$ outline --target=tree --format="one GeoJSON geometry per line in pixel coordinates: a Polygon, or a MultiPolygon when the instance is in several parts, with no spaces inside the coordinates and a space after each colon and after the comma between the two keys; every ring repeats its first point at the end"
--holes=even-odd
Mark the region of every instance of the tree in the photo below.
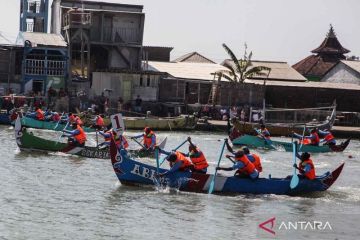
{"type": "Polygon", "coordinates": [[[229,47],[224,43],[222,45],[230,57],[231,62],[225,60],[224,67],[228,68],[225,70],[220,70],[214,73],[214,75],[217,75],[219,81],[223,77],[231,82],[238,83],[243,83],[247,78],[251,78],[255,76],[267,76],[271,73],[271,68],[266,67],[262,66],[251,67],[252,52],[247,56],[247,47],[245,43],[245,50],[243,59],[238,59],[229,47]]]}

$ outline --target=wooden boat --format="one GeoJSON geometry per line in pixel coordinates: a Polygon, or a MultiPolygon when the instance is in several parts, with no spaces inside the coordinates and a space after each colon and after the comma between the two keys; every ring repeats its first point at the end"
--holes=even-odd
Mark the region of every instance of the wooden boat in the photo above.
{"type": "MultiPolygon", "coordinates": [[[[188,172],[176,172],[164,178],[157,179],[156,174],[158,168],[131,159],[123,150],[118,152],[113,140],[110,148],[111,160],[113,168],[120,182],[125,185],[142,185],[154,186],[160,183],[172,188],[176,188],[182,191],[207,193],[212,179],[213,175],[209,174],[203,174],[188,172]]],[[[336,180],[339,176],[343,168],[344,163],[332,172],[328,172],[318,177],[314,180],[300,179],[299,184],[293,189],[290,188],[290,184],[291,178],[260,178],[256,180],[234,177],[216,176],[214,192],[220,194],[270,194],[293,195],[323,191],[327,190],[336,180]]],[[[158,173],[162,173],[167,170],[160,168],[158,173]]]]}
{"type": "MultiPolygon", "coordinates": [[[[162,118],[152,117],[123,117],[124,122],[127,129],[134,130],[142,130],[145,126],[149,127],[153,130],[187,130],[195,128],[197,120],[196,117],[192,116],[184,115],[176,117],[166,117],[162,118]]],[[[91,116],[87,116],[79,114],[85,125],[89,125],[94,124],[90,121],[95,117],[91,116]]],[[[109,118],[104,118],[105,126],[111,123],[109,118]]]]}
{"type": "MultiPolygon", "coordinates": [[[[233,140],[232,143],[235,145],[247,146],[251,148],[261,148],[268,149],[272,150],[283,149],[287,152],[292,152],[292,142],[284,142],[271,140],[270,142],[256,136],[244,135],[240,137],[233,140]]],[[[298,145],[298,151],[301,152],[324,153],[322,152],[341,152],[345,150],[349,143],[350,139],[345,140],[347,141],[340,143],[342,144],[332,146],[326,145],[315,146],[311,145],[298,145]]]]}
{"type": "MultiPolygon", "coordinates": [[[[88,146],[80,147],[72,146],[65,143],[54,141],[48,140],[35,136],[34,136],[32,132],[28,132],[26,128],[22,126],[20,118],[17,118],[15,125],[15,136],[18,147],[22,150],[36,151],[51,152],[60,152],[68,154],[75,155],[83,157],[91,158],[110,159],[109,148],[102,149],[97,147],[92,147],[88,146]]],[[[153,157],[153,152],[134,150],[130,150],[129,152],[132,156],[139,157],[153,157]]],[[[164,148],[167,140],[165,137],[164,139],[159,145],[160,148],[164,148]]]]}
{"type": "MultiPolygon", "coordinates": [[[[61,131],[65,128],[66,124],[65,123],[61,123],[50,121],[41,121],[28,117],[25,116],[21,117],[21,122],[22,126],[29,127],[29,128],[44,129],[57,131],[61,131]]],[[[87,127],[83,127],[84,131],[87,132],[95,132],[95,129],[87,127]]],[[[68,130],[72,130],[70,124],[66,129],[68,130]]]]}
{"type": "MultiPolygon", "coordinates": [[[[305,111],[303,112],[310,111],[319,111],[322,109],[327,109],[331,108],[332,110],[330,115],[325,120],[320,122],[316,121],[302,122],[282,122],[279,119],[278,122],[274,122],[275,120],[269,121],[271,120],[266,120],[266,127],[270,132],[272,136],[289,136],[293,131],[297,132],[302,133],[304,125],[308,128],[317,128],[321,130],[331,129],[336,119],[336,103],[331,107],[318,108],[296,109],[271,109],[265,110],[266,114],[273,111],[280,112],[284,112],[288,111],[292,113],[296,111],[298,112],[305,111]]],[[[244,122],[234,119],[232,122],[233,128],[230,134],[230,139],[234,139],[238,137],[237,133],[246,134],[254,134],[254,128],[259,128],[260,124],[258,123],[244,122]]]]}

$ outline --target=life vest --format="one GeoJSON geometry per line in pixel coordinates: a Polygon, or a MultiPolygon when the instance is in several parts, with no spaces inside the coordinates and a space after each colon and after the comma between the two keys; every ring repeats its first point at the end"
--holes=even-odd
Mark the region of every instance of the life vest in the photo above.
{"type": "Polygon", "coordinates": [[[155,139],[155,143],[156,141],[156,137],[154,133],[153,132],[152,130],[149,134],[144,133],[143,139],[144,145],[147,149],[148,148],[151,146],[152,142],[152,138],[154,135],[155,139]]]}
{"type": "Polygon", "coordinates": [[[193,164],[195,169],[197,170],[201,170],[207,168],[209,165],[202,151],[199,150],[201,149],[196,148],[197,150],[197,152],[191,152],[189,155],[190,159],[193,164]],[[196,158],[195,154],[199,154],[198,158],[197,156],[196,158]]]}
{"type": "Polygon", "coordinates": [[[174,164],[180,162],[182,163],[181,167],[179,169],[180,171],[184,171],[188,169],[189,167],[193,165],[190,160],[189,160],[181,153],[177,151],[175,153],[177,157],[176,162],[175,160],[174,164]]]}
{"type": "Polygon", "coordinates": [[[36,110],[36,118],[41,121],[45,120],[45,119],[44,113],[40,108],[36,110]]]}
{"type": "Polygon", "coordinates": [[[96,123],[97,126],[104,126],[104,121],[102,117],[101,116],[97,116],[96,123]]]}
{"type": "Polygon", "coordinates": [[[320,141],[320,139],[317,133],[315,133],[311,134],[315,136],[315,139],[311,139],[311,145],[318,145],[320,141]]]}
{"type": "Polygon", "coordinates": [[[246,155],[250,161],[252,163],[253,163],[257,171],[258,169],[258,172],[262,172],[262,168],[261,161],[259,156],[255,154],[250,154],[246,155]]]}
{"type": "Polygon", "coordinates": [[[78,125],[82,126],[83,124],[83,123],[79,116],[76,116],[75,119],[75,123],[78,125]]]}
{"type": "Polygon", "coordinates": [[[304,145],[308,145],[311,144],[311,140],[309,139],[304,139],[299,142],[304,145]]]}
{"type": "Polygon", "coordinates": [[[79,134],[74,136],[74,137],[77,141],[77,142],[81,144],[85,143],[86,139],[86,135],[83,129],[82,129],[78,124],[77,129],[80,133],[79,134]]]}
{"type": "Polygon", "coordinates": [[[243,162],[244,166],[243,168],[237,170],[237,173],[245,173],[246,175],[250,175],[255,171],[255,167],[253,163],[251,163],[249,159],[248,159],[246,155],[244,155],[244,156],[236,158],[234,159],[237,161],[243,162]]]}
{"type": "Polygon", "coordinates": [[[327,143],[330,142],[335,139],[333,135],[329,132],[324,138],[327,143]]]}
{"type": "Polygon", "coordinates": [[[310,159],[303,161],[299,163],[299,168],[300,170],[305,171],[305,167],[308,163],[309,164],[311,168],[309,172],[305,173],[305,172],[302,174],[307,178],[311,180],[313,180],[316,176],[314,165],[311,159],[310,159]]]}

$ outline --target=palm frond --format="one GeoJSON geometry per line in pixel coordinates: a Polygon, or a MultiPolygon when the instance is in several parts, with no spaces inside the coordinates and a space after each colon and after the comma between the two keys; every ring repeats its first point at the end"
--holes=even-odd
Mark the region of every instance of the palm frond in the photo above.
{"type": "Polygon", "coordinates": [[[228,47],[224,42],[222,45],[223,47],[230,57],[235,66],[235,70],[239,73],[241,72],[241,69],[238,63],[238,60],[234,53],[232,52],[230,48],[228,48],[228,47]]]}
{"type": "Polygon", "coordinates": [[[247,71],[246,70],[245,77],[246,78],[250,78],[256,76],[267,76],[271,70],[272,69],[264,66],[257,66],[252,68],[247,71]]]}

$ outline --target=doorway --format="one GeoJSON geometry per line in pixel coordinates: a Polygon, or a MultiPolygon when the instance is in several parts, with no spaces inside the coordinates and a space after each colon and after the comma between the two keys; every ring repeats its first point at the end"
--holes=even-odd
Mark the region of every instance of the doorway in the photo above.
{"type": "Polygon", "coordinates": [[[33,84],[32,88],[33,92],[37,94],[39,91],[42,95],[43,93],[43,81],[41,80],[33,80],[33,84]]]}

